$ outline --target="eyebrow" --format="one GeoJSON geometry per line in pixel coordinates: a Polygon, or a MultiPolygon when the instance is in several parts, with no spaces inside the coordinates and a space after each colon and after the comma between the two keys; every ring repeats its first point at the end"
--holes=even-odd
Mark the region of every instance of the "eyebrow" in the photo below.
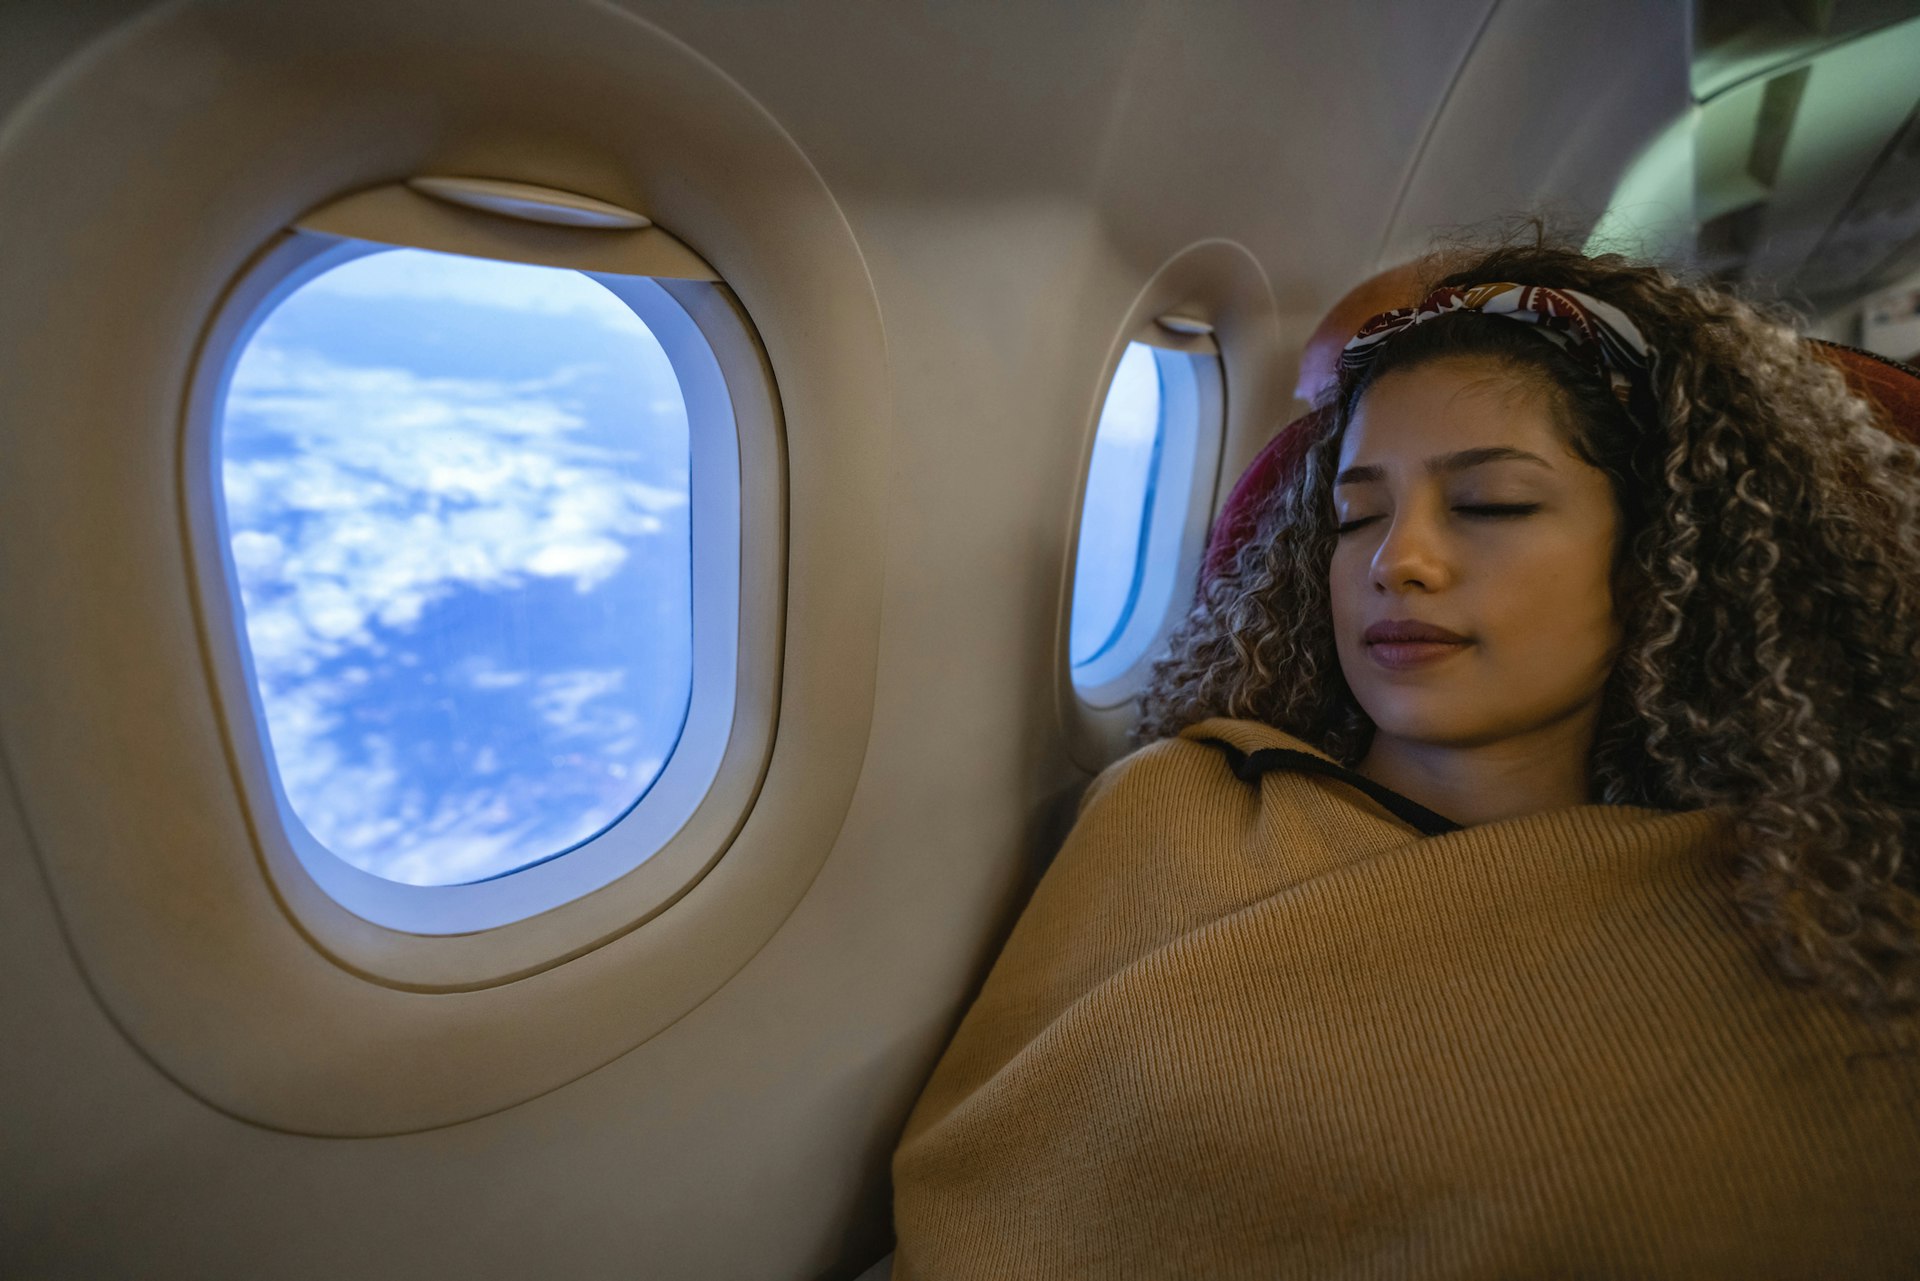
{"type": "MultiPolygon", "coordinates": [[[[1424,470],[1433,476],[1460,471],[1494,461],[1524,461],[1538,464],[1551,470],[1553,465],[1536,454],[1506,446],[1491,446],[1462,450],[1425,459],[1424,470]]],[[[1384,469],[1377,465],[1360,465],[1347,468],[1335,478],[1335,486],[1382,481],[1384,477],[1384,469]]]]}

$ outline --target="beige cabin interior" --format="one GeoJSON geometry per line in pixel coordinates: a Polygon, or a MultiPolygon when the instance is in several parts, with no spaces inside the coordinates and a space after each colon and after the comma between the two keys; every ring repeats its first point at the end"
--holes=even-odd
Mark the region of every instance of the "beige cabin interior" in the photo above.
{"type": "Polygon", "coordinates": [[[884,3],[860,0],[11,0],[0,8],[0,1275],[24,1278],[850,1278],[883,1275],[891,1241],[888,1158],[908,1110],[1094,773],[1129,750],[1127,703],[1085,699],[1069,673],[1067,628],[1081,496],[1105,388],[1129,343],[1169,314],[1202,323],[1225,377],[1218,451],[1197,487],[1199,529],[1259,448],[1291,417],[1297,352],[1325,308],[1359,278],[1496,216],[1540,211],[1577,235],[1694,260],[1784,297],[1831,337],[1860,342],[1869,302],[1920,274],[1920,7],[1910,3],[1161,0],[884,3]],[[267,830],[231,614],[206,543],[205,396],[256,265],[343,198],[371,192],[467,253],[564,239],[433,205],[400,185],[420,175],[466,175],[545,187],[639,213],[660,233],[621,270],[662,279],[736,339],[717,355],[740,419],[735,709],[707,790],[658,856],[538,911],[433,932],[346,909],[267,830]]]}

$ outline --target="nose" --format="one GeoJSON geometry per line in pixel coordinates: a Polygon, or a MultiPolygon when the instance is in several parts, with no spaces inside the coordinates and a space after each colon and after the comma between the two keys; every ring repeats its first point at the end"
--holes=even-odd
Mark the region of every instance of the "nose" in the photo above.
{"type": "Polygon", "coordinates": [[[1390,516],[1386,535],[1377,548],[1370,566],[1371,583],[1377,592],[1395,593],[1417,588],[1435,592],[1450,584],[1454,575],[1440,532],[1431,519],[1409,508],[1390,516]]]}

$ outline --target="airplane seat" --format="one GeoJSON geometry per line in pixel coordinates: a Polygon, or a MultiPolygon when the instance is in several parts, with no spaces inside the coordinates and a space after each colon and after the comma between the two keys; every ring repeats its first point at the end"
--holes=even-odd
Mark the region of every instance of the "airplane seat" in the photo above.
{"type": "MultiPolygon", "coordinates": [[[[1300,416],[1279,431],[1253,459],[1229,493],[1211,531],[1201,574],[1201,587],[1226,570],[1257,528],[1259,517],[1274,489],[1299,466],[1326,410],[1318,408],[1300,416]]],[[[1920,369],[1873,353],[1819,339],[1810,339],[1817,353],[1839,367],[1851,390],[1879,408],[1884,426],[1895,436],[1920,446],[1920,369]]]]}

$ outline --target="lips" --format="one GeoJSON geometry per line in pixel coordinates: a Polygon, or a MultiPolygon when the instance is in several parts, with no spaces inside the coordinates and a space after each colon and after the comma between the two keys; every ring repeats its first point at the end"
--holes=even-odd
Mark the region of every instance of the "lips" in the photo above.
{"type": "Polygon", "coordinates": [[[1388,620],[1370,625],[1363,634],[1363,641],[1369,645],[1388,643],[1465,643],[1468,638],[1450,630],[1433,624],[1412,620],[1388,620]]]}

